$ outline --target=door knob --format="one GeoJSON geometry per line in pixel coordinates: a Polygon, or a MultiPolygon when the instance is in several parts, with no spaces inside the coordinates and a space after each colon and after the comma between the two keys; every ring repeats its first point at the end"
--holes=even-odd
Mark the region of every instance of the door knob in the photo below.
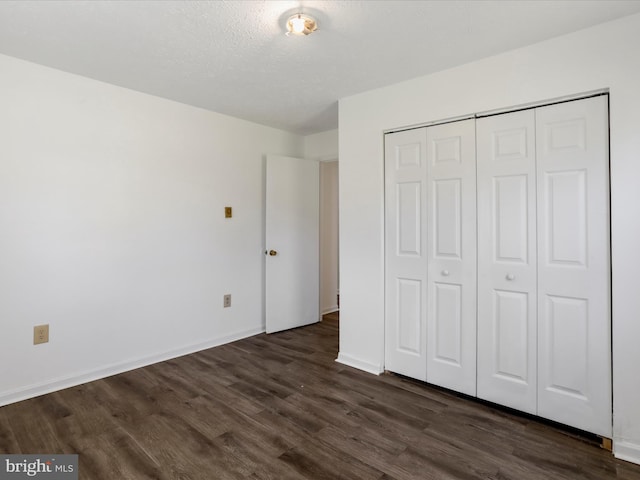
{"type": "Polygon", "coordinates": [[[507,280],[511,281],[515,279],[515,276],[512,274],[507,274],[506,277],[507,280]]]}
{"type": "Polygon", "coordinates": [[[449,276],[449,272],[448,270],[444,270],[440,273],[444,276],[449,276]]]}
{"type": "Polygon", "coordinates": [[[269,252],[269,256],[275,256],[277,255],[277,251],[273,250],[270,250],[269,252]]]}

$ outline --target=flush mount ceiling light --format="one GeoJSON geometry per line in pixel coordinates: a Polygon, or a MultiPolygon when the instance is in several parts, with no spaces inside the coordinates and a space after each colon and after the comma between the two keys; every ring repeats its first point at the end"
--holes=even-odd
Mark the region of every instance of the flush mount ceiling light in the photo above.
{"type": "Polygon", "coordinates": [[[300,13],[291,16],[287,21],[287,35],[309,35],[317,29],[317,24],[315,19],[307,15],[300,13]]]}

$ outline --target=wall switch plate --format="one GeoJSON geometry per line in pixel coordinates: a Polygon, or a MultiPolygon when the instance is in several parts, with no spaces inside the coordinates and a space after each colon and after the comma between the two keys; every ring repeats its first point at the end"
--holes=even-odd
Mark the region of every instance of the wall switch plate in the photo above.
{"type": "Polygon", "coordinates": [[[225,294],[223,298],[223,304],[224,308],[226,308],[231,306],[231,294],[225,294]]]}
{"type": "Polygon", "coordinates": [[[36,345],[49,342],[49,324],[34,326],[34,337],[33,341],[34,345],[36,345]]]}
{"type": "Polygon", "coordinates": [[[225,218],[232,218],[232,207],[225,207],[225,218]]]}

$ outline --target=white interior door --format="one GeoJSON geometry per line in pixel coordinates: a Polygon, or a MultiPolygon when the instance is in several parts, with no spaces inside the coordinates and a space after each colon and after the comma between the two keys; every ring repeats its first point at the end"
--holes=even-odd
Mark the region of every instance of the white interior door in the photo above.
{"type": "Polygon", "coordinates": [[[608,96],[598,97],[544,107],[536,109],[538,216],[538,319],[538,414],[544,417],[607,437],[611,436],[611,420],[610,240],[608,152],[608,96]]]}
{"type": "Polygon", "coordinates": [[[385,369],[425,381],[427,364],[426,357],[426,291],[427,269],[426,236],[426,128],[412,130],[385,135],[385,339],[385,369]]]}
{"type": "Polygon", "coordinates": [[[533,414],[537,414],[537,351],[537,327],[536,192],[535,116],[534,109],[477,119],[478,293],[478,377],[477,393],[480,398],[533,414]]]}
{"type": "Polygon", "coordinates": [[[427,381],[454,390],[470,395],[476,395],[476,170],[475,147],[475,121],[471,119],[427,128],[427,302],[427,381]]]}
{"type": "Polygon", "coordinates": [[[287,157],[268,155],[266,163],[266,297],[265,305],[267,334],[314,323],[320,320],[319,305],[319,163],[315,161],[287,157]]]}

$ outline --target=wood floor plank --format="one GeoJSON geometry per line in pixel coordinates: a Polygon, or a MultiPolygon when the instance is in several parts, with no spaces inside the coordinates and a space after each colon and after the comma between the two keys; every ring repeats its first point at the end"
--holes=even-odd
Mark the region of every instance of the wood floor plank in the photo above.
{"type": "Polygon", "coordinates": [[[97,433],[93,436],[80,439],[69,439],[69,445],[79,456],[80,463],[79,468],[79,478],[83,480],[120,479],[143,479],[168,480],[178,477],[171,476],[167,470],[154,459],[125,431],[117,429],[106,433],[97,433]]]}
{"type": "Polygon", "coordinates": [[[380,471],[399,479],[415,478],[416,474],[395,465],[396,458],[408,448],[405,444],[391,440],[381,435],[369,436],[364,428],[354,428],[353,430],[341,429],[332,426],[324,429],[318,435],[322,440],[351,455],[366,464],[370,465],[380,471]]]}
{"type": "Polygon", "coordinates": [[[295,470],[284,462],[274,460],[290,449],[286,449],[280,452],[280,448],[273,449],[265,439],[259,439],[245,434],[245,432],[239,431],[235,432],[228,432],[220,436],[216,439],[227,456],[238,463],[243,464],[244,469],[251,472],[247,477],[255,477],[269,479],[294,479],[299,478],[295,470]],[[267,464],[271,467],[267,470],[262,467],[267,464]]]}
{"type": "Polygon", "coordinates": [[[17,438],[16,438],[10,425],[6,414],[3,413],[6,411],[0,408],[0,454],[10,454],[20,450],[17,438]]]}
{"type": "Polygon", "coordinates": [[[382,472],[342,452],[327,444],[313,442],[303,444],[284,453],[278,459],[292,466],[302,477],[314,480],[377,480],[382,476],[382,472]],[[316,448],[323,445],[325,448],[316,448]]]}
{"type": "Polygon", "coordinates": [[[9,425],[21,451],[28,449],[29,453],[39,454],[40,453],[57,452],[64,453],[64,440],[57,436],[54,421],[51,416],[47,414],[47,408],[53,397],[39,397],[29,401],[28,403],[24,402],[17,404],[15,413],[9,416],[9,425]]]}
{"type": "Polygon", "coordinates": [[[180,480],[418,480],[476,479],[485,480],[610,480],[640,480],[640,466],[617,460],[590,438],[557,426],[397,375],[371,375],[335,362],[337,354],[339,314],[330,314],[319,324],[270,335],[264,334],[0,408],[0,453],[78,453],[81,480],[135,480],[139,479],[180,480]]]}

